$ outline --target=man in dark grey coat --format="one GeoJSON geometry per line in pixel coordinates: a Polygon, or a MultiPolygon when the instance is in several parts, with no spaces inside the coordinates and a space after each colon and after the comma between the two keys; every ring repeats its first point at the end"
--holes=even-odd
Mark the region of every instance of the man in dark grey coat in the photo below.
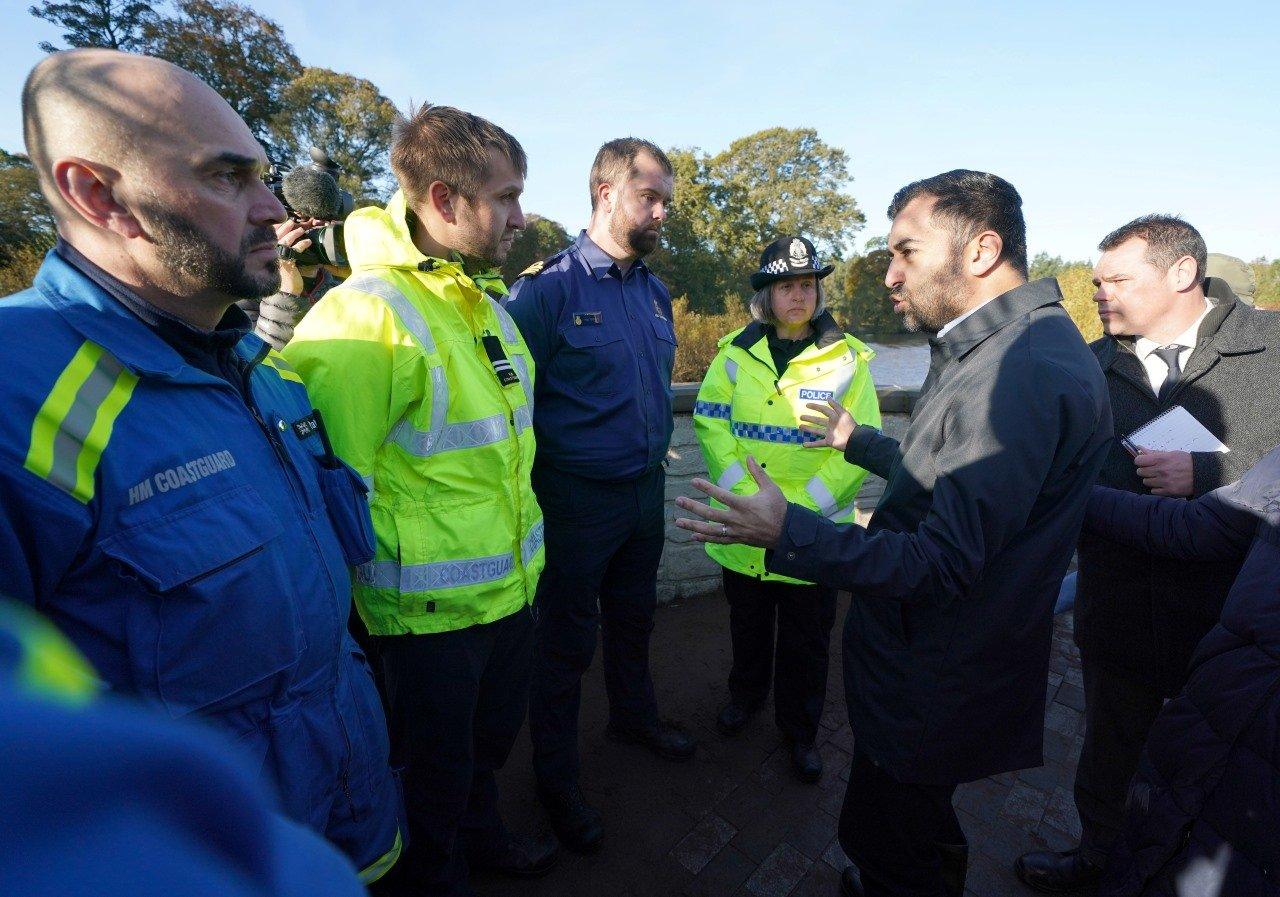
{"type": "MultiPolygon", "coordinates": [[[[1246,306],[1217,278],[1204,278],[1207,254],[1204,240],[1192,225],[1171,216],[1151,215],[1132,221],[1103,238],[1095,276],[1099,312],[1106,335],[1092,345],[1105,373],[1118,437],[1127,435],[1174,406],[1181,406],[1230,448],[1229,452],[1142,452],[1134,459],[1117,440],[1111,447],[1098,481],[1101,485],[1137,493],[1186,498],[1202,496],[1239,478],[1280,440],[1280,419],[1275,396],[1280,374],[1280,315],[1246,306]]],[[[1023,882],[1047,894],[1072,891],[1095,884],[1122,825],[1127,791],[1149,731],[1164,702],[1183,688],[1194,648],[1217,622],[1240,560],[1175,560],[1154,555],[1088,532],[1081,538],[1074,635],[1082,653],[1086,730],[1073,790],[1083,829],[1080,847],[1067,852],[1033,851],[1020,858],[1015,869],[1023,882]]]]}
{"type": "Polygon", "coordinates": [[[706,519],[677,521],[703,541],[763,545],[770,571],[852,591],[844,639],[845,687],[856,752],[839,824],[841,845],[858,866],[846,870],[841,889],[848,895],[961,895],[968,849],[950,800],[958,783],[1040,764],[1053,605],[1076,542],[1089,492],[1111,436],[1110,412],[1101,371],[1061,304],[1055,281],[1028,283],[1021,199],[1010,183],[987,173],[954,171],[903,187],[890,206],[892,263],[885,280],[908,325],[933,333],[930,370],[902,445],[868,428],[857,427],[838,405],[828,407],[821,444],[842,448],[847,459],[888,479],[883,497],[867,528],[835,523],[787,501],[753,460],[748,463],[761,489],[754,497],[733,496],[702,480],[694,485],[728,506],[721,511],[681,497],[680,506],[706,519]]]}

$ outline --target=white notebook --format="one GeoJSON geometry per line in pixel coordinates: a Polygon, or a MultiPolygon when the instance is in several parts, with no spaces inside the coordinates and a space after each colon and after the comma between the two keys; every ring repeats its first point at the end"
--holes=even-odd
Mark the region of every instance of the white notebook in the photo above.
{"type": "Polygon", "coordinates": [[[1210,452],[1229,452],[1229,448],[1216,437],[1182,406],[1178,405],[1172,407],[1158,417],[1124,437],[1121,442],[1129,452],[1136,455],[1139,447],[1154,451],[1210,452]]]}

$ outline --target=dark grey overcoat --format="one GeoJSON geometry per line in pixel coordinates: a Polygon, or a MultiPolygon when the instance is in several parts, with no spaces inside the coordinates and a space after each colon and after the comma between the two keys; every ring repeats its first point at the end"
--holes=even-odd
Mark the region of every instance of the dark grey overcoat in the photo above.
{"type": "Polygon", "coordinates": [[[853,595],[844,635],[845,686],[850,720],[857,744],[899,781],[950,784],[1040,764],[1053,605],[1075,547],[1089,493],[1112,434],[1107,392],[1098,363],[1060,303],[1058,284],[1048,279],[1023,285],[989,302],[932,344],[933,366],[902,443],[860,428],[846,450],[846,458],[886,477],[886,490],[867,528],[836,524],[795,504],[789,507],[780,544],[766,556],[769,570],[847,590],[853,595]]]}

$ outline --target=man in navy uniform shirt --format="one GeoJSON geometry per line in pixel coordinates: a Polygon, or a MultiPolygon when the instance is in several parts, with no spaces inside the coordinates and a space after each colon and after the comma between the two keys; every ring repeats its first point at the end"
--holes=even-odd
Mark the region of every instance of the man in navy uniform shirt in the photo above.
{"type": "Polygon", "coordinates": [[[534,422],[538,451],[532,482],[545,516],[546,564],[535,601],[540,615],[529,717],[539,795],[563,844],[582,853],[598,848],[603,834],[599,813],[586,803],[579,788],[578,722],[581,678],[593,659],[597,624],[603,627],[603,658],[610,708],[609,737],[646,746],[670,760],[690,758],[696,743],[677,727],[659,720],[647,655],[656,601],[656,576],[664,539],[664,459],[673,427],[670,384],[676,344],[669,291],[641,260],[657,247],[672,196],[673,168],[663,151],[648,141],[625,137],[605,144],[597,154],[590,176],[592,216],[588,227],[571,246],[525,272],[514,284],[507,308],[519,326],[537,365],[534,422]]]}

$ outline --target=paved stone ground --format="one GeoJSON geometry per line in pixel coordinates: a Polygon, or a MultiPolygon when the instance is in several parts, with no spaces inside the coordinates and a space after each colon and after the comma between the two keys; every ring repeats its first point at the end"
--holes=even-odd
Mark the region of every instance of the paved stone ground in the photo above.
{"type": "MultiPolygon", "coordinates": [[[[847,863],[834,837],[854,740],[844,710],[837,645],[847,599],[842,600],[831,653],[831,673],[820,745],[827,769],[818,784],[801,784],[790,777],[787,753],[767,707],[742,734],[728,740],[715,732],[714,718],[723,701],[730,658],[726,603],[719,597],[702,597],[658,609],[651,661],[663,715],[684,723],[700,741],[698,758],[682,765],[661,761],[642,749],[608,742],[604,736],[607,708],[598,658],[584,682],[582,729],[584,791],[605,817],[606,839],[602,852],[590,858],[567,854],[552,875],[535,882],[516,882],[482,874],[472,877],[477,894],[499,897],[665,897],[670,894],[697,897],[779,897],[836,896],[840,870],[847,863]]],[[[1078,655],[1071,641],[1069,619],[1056,622],[1045,728],[1045,766],[962,785],[954,802],[973,849],[967,893],[976,897],[1030,894],[1014,878],[1010,865],[1026,849],[1067,847],[1078,834],[1078,822],[1070,794],[1081,739],[1083,702],[1078,655]]],[[[546,822],[534,798],[527,734],[523,733],[500,780],[507,823],[517,831],[547,831],[546,822]]]]}

